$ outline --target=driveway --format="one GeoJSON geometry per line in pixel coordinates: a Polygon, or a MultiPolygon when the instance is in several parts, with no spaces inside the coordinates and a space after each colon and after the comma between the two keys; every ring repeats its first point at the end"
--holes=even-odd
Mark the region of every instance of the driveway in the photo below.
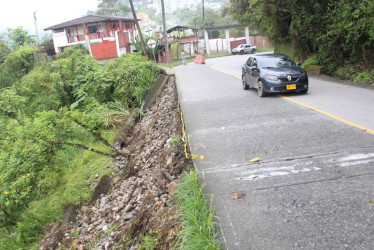
{"type": "Polygon", "coordinates": [[[321,79],[310,78],[310,92],[306,95],[271,96],[263,98],[258,97],[257,92],[252,90],[242,91],[240,78],[242,65],[248,56],[244,55],[219,58],[207,60],[205,65],[190,64],[176,68],[177,85],[190,143],[192,153],[205,155],[205,161],[196,160],[195,164],[205,183],[207,195],[213,195],[214,201],[213,205],[218,219],[218,229],[226,249],[374,249],[374,90],[344,85],[321,79]],[[260,158],[260,162],[249,162],[255,158],[260,158]]]}

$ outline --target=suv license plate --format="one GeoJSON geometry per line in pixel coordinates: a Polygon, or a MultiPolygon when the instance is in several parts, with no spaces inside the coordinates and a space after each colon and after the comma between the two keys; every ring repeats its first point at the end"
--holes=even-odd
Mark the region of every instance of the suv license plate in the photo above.
{"type": "Polygon", "coordinates": [[[288,84],[290,85],[286,85],[286,89],[289,90],[295,90],[296,88],[296,84],[288,84]]]}

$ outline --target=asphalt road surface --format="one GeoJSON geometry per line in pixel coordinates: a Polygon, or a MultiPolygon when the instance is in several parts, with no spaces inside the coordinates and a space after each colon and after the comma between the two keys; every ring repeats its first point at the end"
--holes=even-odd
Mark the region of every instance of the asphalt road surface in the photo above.
{"type": "Polygon", "coordinates": [[[277,95],[260,98],[255,90],[243,90],[239,79],[241,75],[241,67],[249,55],[218,58],[207,60],[205,65],[190,64],[176,68],[177,85],[190,143],[192,153],[205,155],[205,161],[195,160],[196,166],[205,182],[207,195],[213,195],[213,204],[218,220],[217,228],[225,249],[374,249],[374,90],[334,83],[330,80],[310,77],[309,93],[305,95],[297,94],[277,95]],[[259,162],[249,162],[255,158],[261,158],[259,162]]]}

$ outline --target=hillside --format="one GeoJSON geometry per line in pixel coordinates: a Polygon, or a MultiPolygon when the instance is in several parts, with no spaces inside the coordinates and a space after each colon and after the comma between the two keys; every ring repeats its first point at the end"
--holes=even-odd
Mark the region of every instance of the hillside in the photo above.
{"type": "Polygon", "coordinates": [[[45,232],[49,232],[40,244],[41,249],[55,248],[59,246],[72,247],[76,249],[85,249],[89,247],[97,249],[136,249],[143,243],[146,237],[154,239],[152,243],[152,249],[168,249],[175,245],[176,233],[179,229],[175,215],[176,209],[172,197],[180,179],[181,172],[192,165],[190,161],[185,159],[181,139],[182,133],[180,116],[178,110],[178,99],[174,79],[172,76],[165,86],[156,102],[143,119],[137,124],[128,140],[126,147],[130,149],[131,156],[128,160],[124,157],[117,157],[112,165],[108,166],[114,170],[110,176],[99,176],[100,180],[90,202],[79,208],[70,205],[65,211],[65,216],[63,222],[57,221],[45,232]]]}

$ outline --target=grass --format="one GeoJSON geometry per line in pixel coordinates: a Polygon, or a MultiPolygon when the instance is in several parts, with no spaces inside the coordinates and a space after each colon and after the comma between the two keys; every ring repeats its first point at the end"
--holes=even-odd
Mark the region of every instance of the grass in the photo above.
{"type": "Polygon", "coordinates": [[[274,48],[260,48],[256,49],[256,52],[270,52],[274,51],[274,48]]]}
{"type": "Polygon", "coordinates": [[[199,178],[195,169],[183,174],[181,183],[176,193],[178,212],[177,212],[180,217],[180,222],[182,229],[178,234],[179,244],[180,242],[179,249],[207,249],[212,250],[221,248],[217,236],[214,231],[214,215],[212,209],[212,204],[206,201],[203,194],[203,187],[200,186],[199,178]]]}
{"type": "Polygon", "coordinates": [[[181,145],[182,141],[180,137],[176,135],[172,135],[171,139],[171,143],[176,147],[179,147],[181,145]]]}
{"type": "Polygon", "coordinates": [[[158,249],[160,241],[160,235],[158,231],[154,232],[151,230],[145,235],[141,236],[141,243],[139,247],[137,248],[140,250],[151,250],[158,249]]]}
{"type": "MultiPolygon", "coordinates": [[[[105,168],[112,162],[111,158],[103,156],[87,151],[72,149],[67,149],[68,153],[76,155],[72,159],[71,164],[60,175],[56,174],[55,178],[59,178],[58,183],[56,188],[38,200],[31,203],[28,209],[23,212],[21,220],[17,224],[15,230],[10,235],[5,231],[0,231],[0,248],[7,247],[3,249],[38,249],[36,244],[43,236],[43,229],[59,218],[63,218],[64,209],[67,204],[72,204],[79,205],[89,200],[91,196],[92,190],[86,186],[87,179],[93,184],[96,173],[100,176],[111,173],[111,168],[105,168]]],[[[105,146],[96,143],[91,146],[103,151],[107,150],[105,146]]]]}

